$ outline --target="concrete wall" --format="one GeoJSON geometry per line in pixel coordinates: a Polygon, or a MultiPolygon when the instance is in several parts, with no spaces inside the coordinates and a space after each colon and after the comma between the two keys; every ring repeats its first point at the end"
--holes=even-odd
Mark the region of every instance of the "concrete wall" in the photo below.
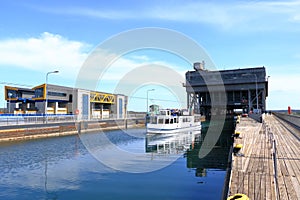
{"type": "Polygon", "coordinates": [[[69,101],[70,94],[71,95],[73,95],[73,90],[74,90],[73,88],[61,86],[48,84],[47,88],[48,94],[48,99],[51,100],[51,99],[58,100],[69,101]],[[51,95],[51,93],[65,94],[65,96],[63,96],[51,95]]]}
{"type": "Polygon", "coordinates": [[[36,112],[41,114],[45,112],[45,102],[44,101],[42,102],[35,102],[35,106],[38,110],[38,112],[36,112]]]}
{"type": "Polygon", "coordinates": [[[74,98],[73,96],[73,113],[77,110],[79,111],[78,115],[78,119],[89,119],[90,117],[90,91],[81,89],[77,89],[74,95],[76,97],[74,98]],[[83,105],[83,97],[84,95],[88,95],[88,103],[87,105],[83,105]],[[84,113],[84,112],[86,109],[88,113],[84,113]],[[84,106],[88,106],[86,107],[84,109],[84,106]]]}
{"type": "Polygon", "coordinates": [[[276,116],[293,124],[299,127],[300,127],[300,116],[295,115],[291,115],[282,113],[274,113],[276,116]]]}
{"type": "Polygon", "coordinates": [[[127,104],[126,106],[127,103],[126,96],[122,95],[117,95],[117,102],[118,100],[117,105],[118,109],[117,110],[117,118],[124,118],[126,114],[126,108],[127,104]]]}

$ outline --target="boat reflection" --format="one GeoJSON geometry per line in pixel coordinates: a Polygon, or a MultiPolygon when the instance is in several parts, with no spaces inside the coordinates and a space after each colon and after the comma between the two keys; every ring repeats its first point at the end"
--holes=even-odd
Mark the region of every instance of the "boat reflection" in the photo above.
{"type": "Polygon", "coordinates": [[[200,130],[196,130],[194,131],[184,132],[168,134],[149,134],[149,132],[146,136],[146,153],[167,154],[185,154],[187,150],[193,149],[195,137],[199,137],[197,136],[202,134],[200,130]]]}
{"type": "Polygon", "coordinates": [[[205,146],[203,142],[207,132],[207,128],[202,128],[202,131],[185,132],[170,134],[146,134],[146,152],[156,154],[183,154],[186,159],[186,167],[195,170],[195,176],[200,177],[206,176],[208,170],[226,170],[228,163],[228,154],[232,141],[231,135],[232,133],[232,126],[229,124],[232,122],[225,122],[228,128],[224,128],[221,134],[216,143],[206,145],[205,146]],[[199,156],[199,152],[208,149],[210,151],[205,157],[201,158],[199,156]]]}

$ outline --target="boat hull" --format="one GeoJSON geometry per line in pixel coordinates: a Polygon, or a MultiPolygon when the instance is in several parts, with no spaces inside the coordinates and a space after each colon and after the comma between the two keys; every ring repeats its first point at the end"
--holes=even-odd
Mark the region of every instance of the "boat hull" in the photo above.
{"type": "Polygon", "coordinates": [[[175,133],[189,131],[201,130],[201,125],[202,124],[188,127],[175,128],[171,129],[161,128],[155,128],[147,127],[147,132],[150,133],[158,133],[162,134],[167,133],[175,133]]]}

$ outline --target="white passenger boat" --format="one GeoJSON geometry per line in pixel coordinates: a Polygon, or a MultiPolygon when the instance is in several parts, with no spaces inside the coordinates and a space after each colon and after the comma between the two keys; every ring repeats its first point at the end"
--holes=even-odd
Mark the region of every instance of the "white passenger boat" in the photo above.
{"type": "Polygon", "coordinates": [[[175,110],[166,109],[162,110],[159,110],[159,114],[151,115],[148,123],[147,124],[147,132],[150,133],[173,133],[185,131],[195,130],[199,130],[201,129],[201,125],[200,116],[188,115],[188,111],[175,110]]]}

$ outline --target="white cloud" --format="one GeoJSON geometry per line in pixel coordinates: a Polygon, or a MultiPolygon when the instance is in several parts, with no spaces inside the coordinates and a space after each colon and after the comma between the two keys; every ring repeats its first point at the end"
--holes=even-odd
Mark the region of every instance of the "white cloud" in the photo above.
{"type": "Polygon", "coordinates": [[[269,95],[267,98],[267,103],[268,109],[287,109],[287,106],[290,106],[295,109],[299,109],[300,107],[300,89],[299,85],[300,83],[299,78],[299,74],[295,73],[296,74],[284,74],[272,75],[269,79],[269,95]]]}
{"type": "Polygon", "coordinates": [[[286,28],[299,30],[299,28],[290,25],[292,24],[300,22],[299,12],[300,8],[300,1],[295,0],[293,1],[245,1],[221,2],[192,1],[188,2],[184,1],[180,2],[157,2],[147,3],[143,5],[127,7],[126,9],[114,6],[105,8],[101,7],[78,7],[74,6],[65,8],[37,7],[34,8],[44,12],[63,15],[71,15],[87,17],[99,19],[124,20],[132,19],[137,20],[161,20],[190,23],[202,23],[211,25],[225,30],[250,31],[275,30],[273,29],[282,30],[286,28]]]}
{"type": "Polygon", "coordinates": [[[83,62],[87,56],[87,51],[90,47],[90,45],[81,42],[69,40],[59,35],[51,34],[53,33],[43,32],[39,37],[23,38],[0,40],[0,66],[13,66],[20,67],[32,70],[40,71],[44,72],[54,68],[57,69],[62,69],[66,74],[73,75],[78,71],[83,62]]]}
{"type": "Polygon", "coordinates": [[[271,76],[269,79],[269,90],[272,91],[288,91],[298,93],[300,96],[300,88],[299,86],[300,82],[299,78],[299,74],[295,73],[296,74],[287,74],[289,75],[284,74],[272,75],[271,76]]]}
{"type": "Polygon", "coordinates": [[[125,75],[132,70],[136,68],[148,65],[164,66],[179,73],[183,76],[187,70],[182,68],[181,66],[177,66],[167,62],[154,60],[145,55],[141,57],[145,60],[140,60],[141,56],[138,56],[135,61],[135,59],[132,59],[136,57],[132,56],[131,55],[131,59],[124,58],[120,58],[113,63],[107,70],[102,78],[102,80],[118,81],[118,80],[122,79],[124,75],[125,75]]]}
{"type": "Polygon", "coordinates": [[[84,7],[76,7],[74,6],[66,8],[62,8],[40,7],[35,6],[32,8],[34,8],[40,11],[50,13],[57,14],[74,15],[88,17],[94,18],[109,19],[114,19],[112,20],[119,19],[124,19],[135,18],[136,15],[129,11],[124,11],[116,10],[110,9],[112,10],[107,10],[84,7]]]}
{"type": "Polygon", "coordinates": [[[15,38],[3,40],[0,40],[0,66],[10,71],[10,66],[46,73],[50,70],[58,70],[60,71],[59,75],[65,79],[74,80],[84,80],[80,82],[80,87],[85,88],[95,87],[98,82],[106,87],[108,91],[129,72],[134,69],[145,65],[154,64],[165,66],[176,71],[183,71],[182,67],[171,64],[167,61],[161,61],[154,56],[149,57],[147,54],[142,53],[126,55],[118,58],[116,55],[103,51],[103,53],[97,54],[94,59],[89,59],[90,65],[86,63],[89,67],[87,68],[82,68],[88,56],[88,51],[91,47],[90,45],[77,41],[69,40],[60,35],[56,35],[51,33],[45,32],[38,37],[22,38],[15,38]],[[104,61],[102,60],[115,60],[102,72],[104,63],[99,63],[99,60],[104,61]]]}
{"type": "Polygon", "coordinates": [[[287,22],[293,19],[298,22],[300,6],[300,1],[285,1],[281,2],[263,1],[239,1],[230,3],[196,2],[191,2],[180,5],[166,5],[153,10],[152,15],[153,18],[157,17],[162,19],[189,22],[198,22],[210,24],[223,27],[225,29],[234,27],[234,29],[241,27],[243,28],[248,27],[255,30],[258,27],[252,26],[255,24],[260,24],[267,29],[274,26],[277,21],[276,28],[282,28],[278,22],[287,22]]]}

